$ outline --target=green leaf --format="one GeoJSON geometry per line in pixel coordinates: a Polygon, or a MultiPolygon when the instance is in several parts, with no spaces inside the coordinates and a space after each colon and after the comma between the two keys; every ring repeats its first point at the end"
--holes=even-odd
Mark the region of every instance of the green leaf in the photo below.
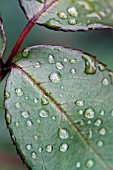
{"type": "Polygon", "coordinates": [[[111,0],[101,0],[103,1],[97,0],[46,0],[29,0],[31,1],[25,0],[19,0],[20,3],[28,19],[32,19],[35,15],[39,15],[38,17],[37,24],[42,25],[51,29],[67,31],[86,30],[93,29],[112,28],[113,30],[113,1],[111,0]]]}
{"type": "Polygon", "coordinates": [[[16,147],[24,162],[30,169],[35,170],[78,170],[76,169],[85,170],[89,169],[96,170],[113,170],[113,73],[107,69],[105,65],[96,60],[96,58],[80,51],[54,46],[34,46],[36,47],[27,48],[20,54],[16,58],[17,62],[14,64],[8,77],[5,92],[5,99],[6,119],[10,132],[11,136],[16,147]]]}
{"type": "Polygon", "coordinates": [[[2,19],[0,17],[0,59],[1,59],[5,50],[6,44],[6,39],[3,26],[2,19]]]}

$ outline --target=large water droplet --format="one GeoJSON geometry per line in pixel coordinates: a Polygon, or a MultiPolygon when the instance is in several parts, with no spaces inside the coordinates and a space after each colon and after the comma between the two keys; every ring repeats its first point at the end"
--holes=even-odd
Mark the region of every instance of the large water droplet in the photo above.
{"type": "Polygon", "coordinates": [[[62,139],[67,139],[69,136],[69,134],[67,130],[62,128],[61,127],[58,131],[59,137],[62,139]]]}
{"type": "Polygon", "coordinates": [[[62,23],[58,20],[54,18],[49,19],[46,23],[46,25],[55,29],[56,29],[60,28],[61,24],[62,23]]]}
{"type": "Polygon", "coordinates": [[[16,89],[15,89],[17,96],[22,96],[23,94],[23,90],[20,88],[16,89]]]}
{"type": "Polygon", "coordinates": [[[57,83],[59,82],[61,78],[61,74],[59,72],[56,72],[52,73],[49,77],[49,79],[52,81],[50,82],[57,83]]]}
{"type": "Polygon", "coordinates": [[[106,133],[107,132],[105,128],[101,128],[100,130],[99,128],[99,133],[104,136],[106,133]]]}
{"type": "Polygon", "coordinates": [[[37,154],[34,152],[31,153],[32,159],[36,159],[37,158],[37,154]]]}
{"type": "Polygon", "coordinates": [[[61,70],[61,68],[62,70],[64,66],[63,65],[61,62],[57,62],[56,64],[56,68],[61,70]]]}
{"type": "Polygon", "coordinates": [[[100,126],[102,124],[102,120],[101,119],[97,119],[94,124],[96,125],[94,126],[100,126]]]}
{"type": "Polygon", "coordinates": [[[50,64],[52,64],[56,61],[53,60],[55,60],[53,55],[49,55],[49,56],[48,60],[50,64]]]}
{"type": "Polygon", "coordinates": [[[40,117],[45,118],[49,116],[49,111],[44,109],[40,109],[42,110],[39,110],[39,113],[40,117]]]}
{"type": "Polygon", "coordinates": [[[82,57],[85,62],[85,71],[83,71],[87,74],[95,74],[96,72],[96,58],[89,56],[84,54],[82,57]]]}
{"type": "Polygon", "coordinates": [[[68,12],[71,16],[76,17],[78,16],[78,13],[75,7],[74,6],[69,8],[68,7],[68,12]]]}
{"type": "Polygon", "coordinates": [[[68,148],[68,144],[64,143],[62,145],[61,143],[60,150],[62,152],[66,152],[68,148]]]}
{"type": "Polygon", "coordinates": [[[95,113],[94,109],[90,108],[87,108],[84,112],[84,116],[87,118],[91,119],[94,118],[95,114],[95,113]]]}
{"type": "Polygon", "coordinates": [[[87,168],[92,168],[94,165],[94,160],[90,159],[88,160],[87,160],[85,165],[86,165],[87,168]]]}
{"type": "Polygon", "coordinates": [[[22,112],[22,117],[27,118],[29,117],[29,112],[25,111],[22,112]]]}
{"type": "Polygon", "coordinates": [[[67,13],[65,12],[61,12],[57,13],[57,16],[62,19],[67,19],[68,17],[67,13]]]}
{"type": "Polygon", "coordinates": [[[46,148],[46,152],[47,152],[51,153],[53,149],[52,145],[47,145],[46,148]]]}

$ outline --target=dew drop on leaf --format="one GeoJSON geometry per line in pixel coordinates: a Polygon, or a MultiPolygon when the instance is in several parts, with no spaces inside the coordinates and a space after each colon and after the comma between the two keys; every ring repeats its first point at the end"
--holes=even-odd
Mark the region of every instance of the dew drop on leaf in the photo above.
{"type": "Polygon", "coordinates": [[[92,168],[94,165],[94,160],[90,159],[88,161],[87,159],[85,166],[86,164],[86,168],[92,168]]]}
{"type": "Polygon", "coordinates": [[[99,133],[104,136],[106,133],[107,132],[105,128],[101,128],[100,130],[99,128],[99,133]]]}
{"type": "Polygon", "coordinates": [[[59,72],[55,72],[51,74],[50,73],[49,79],[52,81],[50,82],[57,83],[61,80],[61,74],[59,72]]]}
{"type": "Polygon", "coordinates": [[[33,125],[33,122],[30,120],[27,121],[27,126],[30,127],[33,125]]]}
{"type": "Polygon", "coordinates": [[[70,25],[74,25],[78,23],[77,22],[75,18],[72,18],[68,20],[68,22],[70,25]]]}
{"type": "Polygon", "coordinates": [[[27,58],[29,54],[29,50],[26,50],[22,51],[22,56],[26,58],[26,56],[27,58]]]}
{"type": "Polygon", "coordinates": [[[99,126],[102,124],[102,120],[100,119],[96,119],[96,120],[94,124],[94,125],[98,127],[99,126]]]}
{"type": "Polygon", "coordinates": [[[80,162],[76,162],[76,168],[80,168],[81,166],[80,162]]]}
{"type": "Polygon", "coordinates": [[[34,152],[32,152],[31,155],[32,159],[36,159],[37,157],[36,153],[34,152]]]}
{"type": "Polygon", "coordinates": [[[22,112],[22,117],[27,118],[29,117],[29,112],[25,111],[22,112]]]}
{"type": "Polygon", "coordinates": [[[44,109],[40,109],[39,112],[40,117],[45,118],[49,116],[49,111],[44,109]]]}
{"type": "Polygon", "coordinates": [[[98,147],[102,147],[103,145],[103,141],[98,141],[97,144],[98,147]]]}
{"type": "Polygon", "coordinates": [[[20,88],[16,89],[15,89],[17,96],[22,96],[23,94],[23,90],[20,88]]]}
{"type": "Polygon", "coordinates": [[[6,115],[6,121],[9,125],[11,122],[11,116],[8,112],[6,115]]]}
{"type": "Polygon", "coordinates": [[[107,78],[104,78],[102,81],[103,85],[106,86],[110,83],[109,82],[107,78]]]}
{"type": "Polygon", "coordinates": [[[40,65],[42,65],[38,62],[37,61],[34,65],[35,68],[40,68],[40,65]]]}
{"type": "Polygon", "coordinates": [[[95,113],[94,109],[90,108],[87,108],[84,112],[84,116],[89,119],[90,119],[94,118],[95,114],[95,113]]]}
{"type": "Polygon", "coordinates": [[[82,100],[78,100],[74,102],[76,103],[75,104],[78,106],[84,106],[84,101],[82,100]]]}
{"type": "Polygon", "coordinates": [[[52,64],[56,61],[55,60],[53,55],[49,55],[48,60],[50,64],[52,64]]]}
{"type": "Polygon", "coordinates": [[[69,8],[67,9],[69,10],[67,10],[70,15],[74,17],[77,17],[78,15],[78,13],[75,7],[74,6],[69,8]]]}
{"type": "Polygon", "coordinates": [[[27,150],[31,150],[32,147],[31,144],[28,144],[26,147],[27,150]]]}
{"type": "Polygon", "coordinates": [[[63,65],[61,62],[57,62],[56,64],[56,68],[60,70],[63,69],[64,66],[63,65]]]}
{"type": "Polygon", "coordinates": [[[70,59],[69,61],[71,64],[75,64],[77,60],[73,58],[74,59],[70,59]]]}
{"type": "Polygon", "coordinates": [[[70,71],[72,75],[73,73],[73,76],[76,72],[76,71],[73,67],[70,71]]]}
{"type": "Polygon", "coordinates": [[[47,152],[51,153],[53,149],[52,145],[47,145],[46,148],[46,152],[47,152]]]}
{"type": "Polygon", "coordinates": [[[67,139],[69,136],[69,134],[67,130],[62,128],[61,127],[58,131],[59,137],[62,139],[67,139]]]}
{"type": "Polygon", "coordinates": [[[67,13],[65,12],[60,12],[56,15],[60,18],[63,19],[67,19],[68,17],[67,13]]]}
{"type": "Polygon", "coordinates": [[[68,144],[64,143],[62,145],[61,143],[60,150],[62,152],[66,152],[68,148],[68,144]]]}

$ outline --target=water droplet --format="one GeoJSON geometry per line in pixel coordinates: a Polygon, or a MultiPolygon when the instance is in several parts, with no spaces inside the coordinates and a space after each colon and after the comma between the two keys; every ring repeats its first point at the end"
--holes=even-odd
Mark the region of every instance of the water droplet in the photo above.
{"type": "Polygon", "coordinates": [[[70,25],[74,25],[78,23],[77,22],[75,18],[72,19],[72,18],[68,20],[68,22],[70,25]]]}
{"type": "Polygon", "coordinates": [[[57,83],[59,82],[61,78],[61,74],[57,72],[52,73],[49,77],[49,79],[52,81],[50,82],[57,83]]]}
{"type": "Polygon", "coordinates": [[[54,61],[54,56],[53,55],[49,55],[49,56],[48,60],[50,64],[52,64],[56,61],[54,61]]]}
{"type": "Polygon", "coordinates": [[[73,67],[70,71],[73,75],[77,72],[76,71],[73,67]]]}
{"type": "Polygon", "coordinates": [[[27,126],[31,127],[33,124],[34,123],[30,120],[27,121],[27,126]]]}
{"type": "Polygon", "coordinates": [[[111,115],[113,118],[113,110],[111,110],[111,115]]]}
{"type": "Polygon", "coordinates": [[[49,101],[46,95],[43,96],[41,101],[42,105],[48,105],[49,103],[49,101]]]}
{"type": "Polygon", "coordinates": [[[46,170],[46,167],[44,166],[42,166],[42,170],[46,170]]]}
{"type": "Polygon", "coordinates": [[[95,114],[95,111],[91,108],[87,108],[84,112],[84,116],[87,118],[91,119],[94,118],[95,114]]]}
{"type": "Polygon", "coordinates": [[[62,152],[66,152],[68,149],[68,144],[64,143],[62,145],[61,143],[60,150],[62,152]]]}
{"type": "Polygon", "coordinates": [[[90,120],[88,120],[87,123],[89,125],[93,122],[90,120]]]}
{"type": "Polygon", "coordinates": [[[29,98],[28,96],[25,97],[27,101],[29,98]]]}
{"type": "Polygon", "coordinates": [[[40,63],[38,62],[37,61],[34,65],[35,68],[40,68],[40,63]]]}
{"type": "Polygon", "coordinates": [[[75,64],[77,60],[73,58],[74,59],[70,59],[69,61],[71,64],[75,64]]]}
{"type": "Polygon", "coordinates": [[[69,134],[67,130],[62,128],[61,127],[58,131],[59,137],[62,139],[67,139],[69,136],[69,134]]]}
{"type": "Polygon", "coordinates": [[[110,79],[111,81],[112,86],[113,84],[113,72],[109,72],[110,79]]]}
{"type": "Polygon", "coordinates": [[[61,62],[57,62],[56,64],[56,68],[61,70],[61,68],[62,70],[64,66],[63,65],[61,62]]]}
{"type": "Polygon", "coordinates": [[[11,122],[11,116],[8,112],[6,115],[6,121],[9,125],[11,122]]]}
{"type": "Polygon", "coordinates": [[[36,153],[34,152],[32,152],[31,155],[33,159],[36,159],[37,157],[36,153]]]}
{"type": "Polygon", "coordinates": [[[83,114],[83,109],[82,111],[81,109],[76,112],[81,115],[83,114]]]}
{"type": "Polygon", "coordinates": [[[29,144],[26,146],[27,150],[31,150],[31,147],[33,147],[29,144]]]}
{"type": "Polygon", "coordinates": [[[5,97],[7,100],[10,96],[10,94],[7,90],[5,93],[5,97]]]}
{"type": "Polygon", "coordinates": [[[94,165],[94,160],[90,159],[88,161],[87,159],[85,166],[86,164],[86,168],[92,168],[94,165]]]}
{"type": "Polygon", "coordinates": [[[16,122],[15,123],[16,127],[19,127],[20,126],[20,122],[18,121],[16,122]]]}
{"type": "Polygon", "coordinates": [[[41,153],[43,150],[43,148],[39,147],[41,148],[38,148],[39,153],[41,153]]]}
{"type": "Polygon", "coordinates": [[[75,104],[78,106],[84,106],[84,101],[82,100],[78,100],[74,102],[76,103],[75,104]]]}
{"type": "Polygon", "coordinates": [[[29,50],[23,50],[25,51],[21,51],[23,52],[21,53],[23,57],[28,57],[29,53],[29,50]]]}
{"type": "Polygon", "coordinates": [[[85,10],[93,10],[93,7],[91,3],[84,1],[77,1],[77,4],[81,5],[80,6],[85,8],[85,10]]]}
{"type": "Polygon", "coordinates": [[[38,136],[36,134],[34,137],[34,140],[38,141],[36,140],[38,140],[38,136]]]}
{"type": "Polygon", "coordinates": [[[52,145],[47,145],[46,148],[46,152],[47,152],[51,153],[53,149],[52,145]]]}
{"type": "Polygon", "coordinates": [[[49,116],[49,111],[44,109],[40,109],[42,110],[39,110],[39,113],[40,117],[45,118],[49,116]]]}
{"type": "Polygon", "coordinates": [[[106,69],[106,65],[102,64],[103,63],[98,63],[98,67],[100,71],[104,71],[106,69]]]}
{"type": "Polygon", "coordinates": [[[37,123],[40,124],[41,123],[40,119],[37,119],[37,123]]]}
{"type": "Polygon", "coordinates": [[[67,19],[68,17],[67,13],[65,12],[61,12],[57,13],[57,16],[62,19],[67,19]]]}
{"type": "Polygon", "coordinates": [[[67,58],[64,58],[64,59],[65,64],[68,60],[67,58]]]}
{"type": "Polygon", "coordinates": [[[103,141],[98,141],[97,144],[98,147],[102,147],[103,145],[103,141]]]}
{"type": "Polygon", "coordinates": [[[88,132],[88,139],[92,139],[93,134],[91,128],[88,132]]]}
{"type": "Polygon", "coordinates": [[[64,86],[61,86],[62,91],[64,88],[64,86]]]}
{"type": "Polygon", "coordinates": [[[56,118],[56,116],[52,116],[52,120],[55,120],[56,118]]]}
{"type": "Polygon", "coordinates": [[[105,77],[102,81],[103,85],[107,86],[109,83],[108,79],[106,78],[105,77]]]}
{"type": "Polygon", "coordinates": [[[100,113],[101,116],[104,116],[105,115],[105,111],[102,110],[100,113]]]}
{"type": "Polygon", "coordinates": [[[100,126],[102,124],[102,120],[101,119],[97,119],[94,124],[96,126],[100,126]]]}
{"type": "Polygon", "coordinates": [[[39,101],[38,97],[37,99],[36,97],[34,100],[35,103],[38,103],[39,101]]]}
{"type": "Polygon", "coordinates": [[[29,112],[25,111],[22,112],[22,117],[27,118],[29,117],[29,112]]]}
{"type": "Polygon", "coordinates": [[[20,108],[21,107],[20,103],[17,103],[15,104],[17,108],[20,108]]]}
{"type": "Polygon", "coordinates": [[[99,131],[100,134],[104,136],[106,133],[106,129],[105,128],[101,128],[99,131]]]}
{"type": "Polygon", "coordinates": [[[76,17],[78,16],[78,13],[75,7],[70,7],[69,9],[68,7],[68,12],[71,16],[76,17]]]}
{"type": "Polygon", "coordinates": [[[81,166],[80,162],[76,162],[76,168],[80,168],[81,166]]]}
{"type": "Polygon", "coordinates": [[[56,29],[60,28],[61,24],[62,23],[58,20],[54,18],[49,19],[46,23],[46,25],[55,29],[56,29]]]}
{"type": "Polygon", "coordinates": [[[96,72],[96,58],[89,56],[84,54],[82,57],[85,62],[85,71],[83,71],[87,74],[95,74],[96,72]]]}
{"type": "Polygon", "coordinates": [[[23,90],[20,88],[19,88],[15,90],[17,95],[18,96],[22,96],[23,94],[23,90]]]}

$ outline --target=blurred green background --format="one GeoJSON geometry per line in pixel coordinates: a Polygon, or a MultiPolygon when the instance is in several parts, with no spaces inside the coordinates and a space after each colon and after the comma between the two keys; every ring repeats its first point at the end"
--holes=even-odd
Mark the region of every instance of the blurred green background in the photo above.
{"type": "MultiPolygon", "coordinates": [[[[56,32],[36,25],[31,32],[24,43],[23,44],[22,48],[29,46],[41,44],[62,45],[66,47],[70,47],[75,49],[79,49],[92,54],[93,55],[97,56],[98,60],[108,65],[108,69],[109,68],[113,70],[113,30],[101,30],[97,31],[81,32],[72,33],[56,32]]],[[[7,49],[5,55],[4,60],[6,60],[14,44],[22,30],[25,26],[27,22],[27,20],[24,14],[19,5],[18,0],[0,0],[0,14],[2,17],[4,22],[4,26],[6,34],[7,40],[7,49]]],[[[25,170],[27,169],[22,163],[19,157],[16,153],[16,150],[12,143],[11,139],[7,129],[4,117],[3,100],[3,96],[5,84],[5,79],[0,85],[0,170],[25,170]]]]}

